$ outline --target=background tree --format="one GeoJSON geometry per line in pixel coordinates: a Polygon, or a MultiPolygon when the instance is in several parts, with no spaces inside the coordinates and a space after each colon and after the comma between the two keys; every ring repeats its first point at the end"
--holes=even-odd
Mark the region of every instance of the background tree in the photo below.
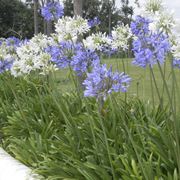
{"type": "Polygon", "coordinates": [[[83,0],[73,0],[74,16],[82,16],[83,10],[82,12],[83,6],[83,0]]]}
{"type": "Polygon", "coordinates": [[[131,6],[129,6],[129,0],[121,0],[122,5],[121,8],[122,18],[122,22],[125,24],[129,24],[129,26],[132,18],[133,12],[133,7],[131,6]]]}
{"type": "MultiPolygon", "coordinates": [[[[113,27],[114,27],[118,24],[124,23],[122,24],[128,24],[130,23],[133,12],[133,8],[130,6],[129,5],[129,1],[126,1],[124,4],[123,0],[122,0],[121,5],[121,7],[117,8],[115,5],[115,0],[85,0],[84,2],[83,0],[82,11],[82,15],[84,18],[91,19],[97,16],[101,21],[100,27],[100,31],[110,33],[113,27]]],[[[64,3],[64,8],[65,15],[72,16],[74,15],[73,6],[73,0],[65,0],[64,3]]]]}
{"type": "Polygon", "coordinates": [[[32,37],[34,33],[33,27],[33,12],[31,8],[26,6],[25,4],[17,0],[0,0],[0,37],[5,37],[14,36],[24,38],[28,38],[32,37]]]}
{"type": "Polygon", "coordinates": [[[33,0],[34,8],[34,34],[38,34],[38,3],[39,5],[38,0],[33,0]]]}

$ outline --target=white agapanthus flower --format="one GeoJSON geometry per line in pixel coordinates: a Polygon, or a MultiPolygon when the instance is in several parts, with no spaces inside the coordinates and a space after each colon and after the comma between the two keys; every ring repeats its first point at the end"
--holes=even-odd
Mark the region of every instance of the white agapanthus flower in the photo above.
{"type": "Polygon", "coordinates": [[[144,11],[149,13],[154,14],[157,12],[163,11],[164,9],[164,5],[162,1],[163,0],[147,0],[144,6],[144,11]]]}
{"type": "Polygon", "coordinates": [[[171,40],[171,52],[173,56],[174,59],[180,59],[180,35],[176,36],[178,35],[174,35],[172,39],[171,37],[172,42],[171,40]]]}
{"type": "Polygon", "coordinates": [[[99,33],[93,34],[90,36],[89,36],[85,39],[83,41],[84,46],[89,49],[95,50],[102,51],[104,47],[110,46],[112,43],[112,39],[107,36],[106,33],[98,32],[99,33]]]}
{"type": "Polygon", "coordinates": [[[175,21],[173,16],[173,12],[172,12],[165,11],[161,12],[155,16],[153,20],[155,21],[151,24],[155,24],[156,30],[158,30],[166,33],[167,34],[172,34],[172,29],[173,29],[175,25],[175,21]]]}
{"type": "Polygon", "coordinates": [[[65,16],[58,20],[58,21],[55,25],[55,30],[57,33],[58,38],[59,42],[67,40],[71,40],[75,42],[76,41],[78,36],[88,32],[90,30],[90,26],[88,25],[88,21],[79,16],[73,18],[65,16]]]}
{"type": "Polygon", "coordinates": [[[128,25],[124,26],[123,25],[121,26],[117,26],[117,27],[113,29],[112,34],[112,40],[111,45],[112,43],[112,48],[117,49],[121,49],[123,50],[128,49],[128,43],[129,39],[133,36],[132,35],[131,31],[128,25]]]}
{"type": "Polygon", "coordinates": [[[17,48],[17,57],[15,60],[11,69],[11,74],[15,76],[16,77],[21,75],[28,74],[32,71],[39,70],[41,74],[45,74],[54,67],[49,63],[50,57],[50,55],[44,51],[46,47],[51,44],[52,40],[53,39],[42,34],[37,34],[39,35],[34,36],[31,40],[21,46],[17,48]]]}
{"type": "Polygon", "coordinates": [[[148,18],[153,21],[150,24],[150,30],[155,31],[160,31],[164,32],[169,35],[170,34],[172,34],[172,30],[174,27],[176,23],[173,16],[173,12],[168,10],[162,2],[162,0],[148,0],[142,7],[140,11],[139,10],[139,15],[140,15],[144,17],[148,18]]]}

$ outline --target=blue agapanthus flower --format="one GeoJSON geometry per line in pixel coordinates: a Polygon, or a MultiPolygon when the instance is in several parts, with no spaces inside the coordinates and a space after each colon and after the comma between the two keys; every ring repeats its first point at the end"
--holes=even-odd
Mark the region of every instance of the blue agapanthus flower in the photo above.
{"type": "Polygon", "coordinates": [[[0,60],[0,74],[11,69],[13,62],[13,60],[8,60],[10,59],[6,60],[0,60]]]}
{"type": "Polygon", "coordinates": [[[101,98],[106,99],[107,95],[112,93],[113,92],[126,92],[131,80],[131,78],[127,75],[123,74],[125,73],[112,72],[112,68],[108,69],[107,69],[106,65],[100,65],[102,66],[98,66],[94,67],[91,73],[87,73],[87,77],[83,83],[83,84],[85,87],[84,96],[96,97],[97,99],[101,98]]]}
{"type": "Polygon", "coordinates": [[[148,19],[141,16],[136,16],[135,21],[132,21],[130,27],[133,34],[137,36],[142,36],[148,33],[149,33],[150,29],[149,31],[149,25],[152,21],[148,19]]]}
{"type": "Polygon", "coordinates": [[[91,50],[85,49],[81,43],[73,44],[73,43],[69,41],[64,41],[66,42],[62,42],[55,46],[51,46],[46,49],[46,50],[51,56],[51,62],[52,62],[59,68],[65,68],[70,67],[75,71],[78,76],[82,76],[84,73],[88,71],[88,69],[93,67],[99,65],[100,62],[99,57],[96,53],[96,52],[91,50]]]}
{"type": "Polygon", "coordinates": [[[88,25],[91,27],[98,26],[101,22],[99,18],[97,17],[93,18],[95,19],[91,19],[88,21],[88,25]]]}
{"type": "Polygon", "coordinates": [[[71,42],[65,42],[67,41],[63,42],[62,42],[57,45],[48,47],[46,50],[51,56],[51,62],[52,62],[59,68],[66,68],[71,65],[72,58],[74,55],[74,51],[79,48],[80,48],[80,45],[78,45],[74,46],[71,42]]]}
{"type": "Polygon", "coordinates": [[[148,65],[151,67],[158,62],[158,63],[163,64],[165,60],[166,56],[170,49],[170,45],[169,43],[168,36],[163,33],[158,31],[156,32],[154,32],[150,31],[149,26],[149,24],[153,21],[150,21],[150,20],[140,16],[137,16],[135,20],[131,24],[131,30],[133,34],[138,38],[133,41],[133,50],[132,48],[135,57],[132,63],[136,65],[144,68],[148,65]]]}
{"type": "Polygon", "coordinates": [[[3,39],[0,39],[0,47],[4,41],[3,39]]]}
{"type": "Polygon", "coordinates": [[[77,48],[73,57],[72,56],[72,61],[71,63],[72,69],[76,72],[78,76],[81,76],[93,67],[95,66],[99,66],[100,62],[99,56],[95,53],[97,52],[91,50],[85,49],[82,47],[78,49],[77,48]]]}
{"type": "Polygon", "coordinates": [[[55,20],[63,16],[64,14],[64,9],[62,5],[58,2],[50,2],[46,4],[41,10],[41,14],[44,18],[44,19],[48,21],[53,20],[55,20]]]}
{"type": "Polygon", "coordinates": [[[173,67],[176,67],[180,69],[180,59],[173,59],[173,67]]]}
{"type": "Polygon", "coordinates": [[[7,46],[11,46],[18,47],[20,45],[21,41],[21,40],[15,37],[10,37],[6,39],[6,44],[7,46]]]}
{"type": "Polygon", "coordinates": [[[161,33],[152,33],[147,36],[145,36],[141,38],[139,38],[133,42],[133,50],[135,58],[134,59],[132,63],[136,65],[144,68],[148,65],[151,67],[158,62],[161,64],[163,64],[165,60],[166,56],[170,49],[170,45],[167,36],[161,33]]]}

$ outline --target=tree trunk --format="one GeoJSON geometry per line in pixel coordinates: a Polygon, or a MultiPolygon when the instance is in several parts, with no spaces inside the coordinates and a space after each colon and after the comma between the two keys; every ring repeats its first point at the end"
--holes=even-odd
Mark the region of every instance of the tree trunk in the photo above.
{"type": "Polygon", "coordinates": [[[33,0],[34,4],[34,34],[37,35],[38,33],[38,0],[33,0]]]}
{"type": "MultiPolygon", "coordinates": [[[[46,30],[48,37],[52,32],[52,21],[47,21],[47,27],[46,25],[47,28],[47,32],[46,30]]],[[[51,0],[47,0],[47,3],[51,2],[51,0]]]]}
{"type": "Polygon", "coordinates": [[[83,0],[73,0],[74,5],[73,3],[74,11],[74,16],[82,16],[82,10],[83,0]]]}
{"type": "Polygon", "coordinates": [[[109,16],[108,20],[109,18],[108,22],[108,26],[109,36],[111,33],[111,13],[110,2],[109,4],[109,16]]]}

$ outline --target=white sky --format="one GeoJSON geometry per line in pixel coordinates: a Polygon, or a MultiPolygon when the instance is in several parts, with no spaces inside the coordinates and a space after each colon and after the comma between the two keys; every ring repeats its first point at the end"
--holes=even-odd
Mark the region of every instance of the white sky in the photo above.
{"type": "MultiPolygon", "coordinates": [[[[174,13],[175,18],[176,18],[180,19],[180,0],[163,0],[161,1],[165,4],[165,8],[166,6],[171,12],[171,10],[175,12],[174,13]]],[[[130,4],[134,6],[132,7],[135,7],[134,2],[136,0],[129,0],[130,4]]],[[[140,4],[144,3],[147,1],[145,0],[139,0],[140,4]]],[[[119,5],[121,0],[116,0],[117,7],[119,5]]],[[[135,11],[136,13],[136,10],[135,11]]]]}

